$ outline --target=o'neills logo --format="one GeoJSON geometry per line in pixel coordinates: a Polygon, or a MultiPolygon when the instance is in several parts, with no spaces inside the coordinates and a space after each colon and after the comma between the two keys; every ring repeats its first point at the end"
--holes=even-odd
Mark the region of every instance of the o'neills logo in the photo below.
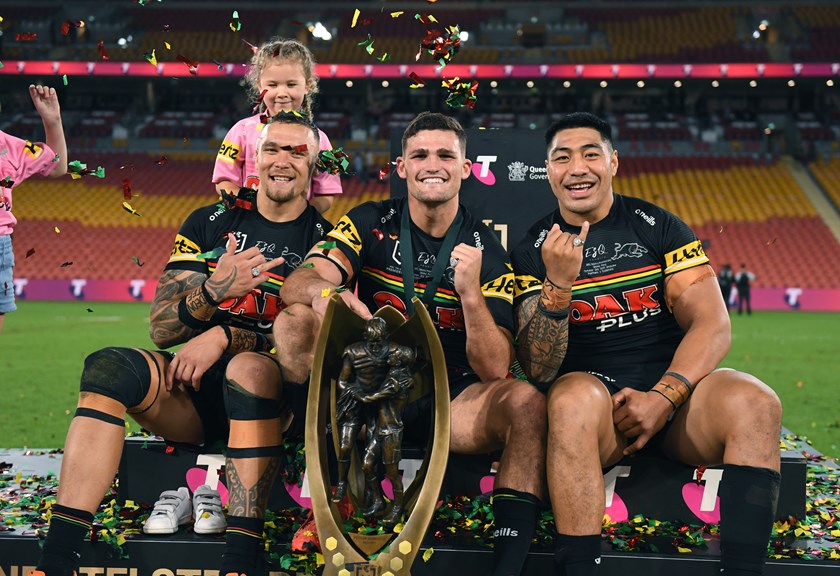
{"type": "Polygon", "coordinates": [[[518,531],[514,529],[508,528],[499,528],[494,531],[493,536],[496,537],[518,537],[518,531]]]}
{"type": "Polygon", "coordinates": [[[528,166],[520,161],[516,161],[508,164],[509,176],[509,181],[525,181],[526,174],[528,173],[528,166]]]}

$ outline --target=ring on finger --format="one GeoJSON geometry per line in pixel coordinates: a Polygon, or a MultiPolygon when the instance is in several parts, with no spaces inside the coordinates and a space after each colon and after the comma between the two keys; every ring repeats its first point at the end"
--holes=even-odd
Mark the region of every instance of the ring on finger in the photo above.
{"type": "Polygon", "coordinates": [[[572,242],[573,246],[575,247],[579,247],[583,245],[584,241],[579,237],[575,237],[572,242]]]}
{"type": "Polygon", "coordinates": [[[256,266],[251,269],[251,274],[253,278],[255,278],[259,277],[262,272],[258,266],[256,266]]]}

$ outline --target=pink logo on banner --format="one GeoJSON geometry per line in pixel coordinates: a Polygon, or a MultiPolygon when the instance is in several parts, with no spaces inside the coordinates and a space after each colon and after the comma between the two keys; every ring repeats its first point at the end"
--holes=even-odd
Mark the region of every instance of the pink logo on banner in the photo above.
{"type": "Polygon", "coordinates": [[[608,515],[613,522],[626,522],[629,518],[629,513],[626,505],[618,494],[613,493],[613,496],[611,505],[605,508],[605,514],[608,515]]]}
{"type": "Polygon", "coordinates": [[[477,163],[472,164],[472,174],[482,183],[486,185],[494,185],[496,181],[496,178],[492,171],[487,168],[482,164],[477,163]]]}
{"type": "MultiPolygon", "coordinates": [[[[207,483],[207,477],[208,471],[204,468],[190,468],[186,474],[186,480],[190,491],[194,493],[197,488],[207,483]]],[[[225,505],[228,501],[228,489],[223,483],[219,482],[216,488],[220,495],[222,504],[225,505]]]]}
{"type": "Polygon", "coordinates": [[[716,495],[714,509],[705,511],[701,510],[701,506],[705,487],[693,482],[689,482],[684,485],[682,489],[682,494],[684,501],[692,513],[698,518],[706,523],[718,523],[720,520],[720,499],[716,495]]]}
{"type": "Polygon", "coordinates": [[[297,484],[293,483],[284,483],[286,489],[291,498],[301,507],[311,509],[312,505],[310,498],[301,496],[302,487],[297,484]]]}

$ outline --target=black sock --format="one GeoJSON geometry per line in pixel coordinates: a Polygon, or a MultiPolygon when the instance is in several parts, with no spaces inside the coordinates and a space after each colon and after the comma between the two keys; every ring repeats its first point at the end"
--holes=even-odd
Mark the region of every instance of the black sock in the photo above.
{"type": "Polygon", "coordinates": [[[48,576],[71,576],[76,569],[80,555],[80,549],[85,537],[89,534],[93,520],[93,514],[89,512],[54,504],[52,510],[49,530],[37,568],[48,576]]]}
{"type": "Polygon", "coordinates": [[[263,547],[263,538],[264,518],[229,516],[227,520],[228,525],[226,531],[226,544],[222,559],[222,567],[220,571],[220,576],[225,576],[231,573],[250,576],[254,576],[260,551],[263,547]]]}
{"type": "Polygon", "coordinates": [[[556,575],[561,576],[596,576],[599,572],[601,557],[601,534],[579,536],[562,534],[558,533],[556,538],[555,559],[556,575]]]}
{"type": "Polygon", "coordinates": [[[492,507],[494,516],[494,531],[493,576],[518,576],[527,557],[535,530],[540,506],[539,499],[534,495],[506,488],[502,488],[493,491],[492,507]]]}
{"type": "Polygon", "coordinates": [[[726,464],[723,468],[723,473],[720,486],[721,526],[721,572],[729,576],[762,574],[779,495],[781,475],[772,469],[726,464]]]}

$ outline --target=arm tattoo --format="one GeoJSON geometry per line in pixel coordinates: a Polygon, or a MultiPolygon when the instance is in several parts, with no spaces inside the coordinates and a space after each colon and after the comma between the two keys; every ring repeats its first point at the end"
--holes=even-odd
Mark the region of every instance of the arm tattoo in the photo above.
{"type": "MultiPolygon", "coordinates": [[[[270,457],[264,470],[253,486],[246,486],[236,470],[235,459],[226,458],[226,475],[228,483],[229,497],[229,516],[240,516],[258,518],[263,518],[271,489],[279,467],[279,457],[270,457]]],[[[264,461],[265,457],[259,459],[264,461]]]]}
{"type": "Polygon", "coordinates": [[[519,327],[518,338],[517,357],[521,366],[529,378],[536,382],[549,383],[555,378],[567,352],[568,342],[568,316],[561,319],[550,318],[538,312],[537,305],[540,295],[534,295],[526,299],[516,309],[516,320],[519,327]]]}
{"type": "Polygon", "coordinates": [[[213,276],[206,280],[206,288],[214,300],[218,302],[223,300],[226,293],[237,277],[237,271],[235,267],[229,276],[223,279],[218,279],[213,276]]]}
{"type": "Polygon", "coordinates": [[[253,331],[236,327],[230,327],[231,340],[226,352],[232,354],[236,354],[247,351],[254,351],[256,348],[257,338],[257,334],[253,331]]]}
{"type": "Polygon", "coordinates": [[[207,277],[203,273],[181,270],[168,270],[163,273],[158,284],[150,314],[150,335],[154,343],[162,348],[167,348],[186,341],[198,332],[184,325],[178,318],[178,304],[184,298],[197,293],[201,295],[200,299],[207,305],[205,300],[201,294],[201,284],[207,277]]]}

